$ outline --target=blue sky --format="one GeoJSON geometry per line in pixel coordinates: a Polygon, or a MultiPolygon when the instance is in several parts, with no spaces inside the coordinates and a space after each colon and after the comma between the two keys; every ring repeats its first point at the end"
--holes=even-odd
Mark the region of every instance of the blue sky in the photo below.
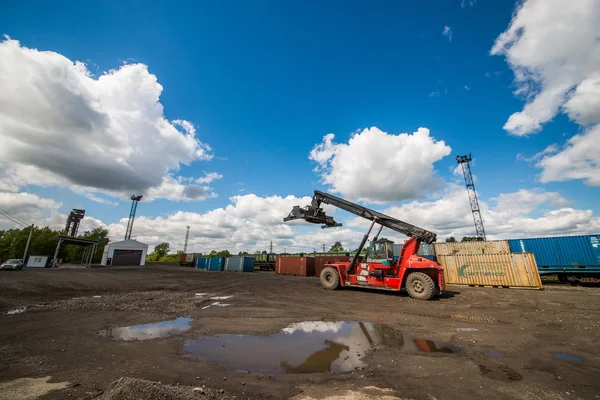
{"type": "MultiPolygon", "coordinates": [[[[200,213],[229,204],[229,196],[251,193],[261,196],[310,196],[313,189],[329,190],[313,170],[317,164],[308,158],[310,150],[328,133],[334,133],[337,142],[347,142],[353,132],[374,126],[389,134],[411,133],[424,126],[436,140],[443,140],[453,151],[433,165],[443,179],[451,182],[455,155],[472,152],[479,196],[485,201],[502,194],[535,187],[562,194],[577,208],[600,212],[597,202],[598,187],[584,185],[581,180],[541,183],[535,179],[541,171],[531,163],[517,160],[518,152],[529,158],[552,144],[563,142],[584,129],[560,114],[544,125],[541,133],[524,136],[511,135],[502,128],[510,115],[523,109],[527,97],[515,95],[514,74],[503,55],[489,55],[496,38],[510,26],[515,1],[479,1],[461,7],[461,0],[405,2],[383,1],[308,1],[297,3],[264,0],[227,2],[161,2],[109,1],[94,3],[63,1],[58,3],[6,1],[0,19],[1,31],[25,47],[53,51],[73,61],[83,61],[97,77],[124,64],[144,63],[164,88],[160,98],[167,120],[183,119],[195,124],[197,137],[212,147],[214,159],[180,167],[179,175],[198,177],[209,171],[224,175],[210,184],[218,197],[188,202],[159,199],[141,204],[138,212],[148,217],[166,216],[177,210],[200,213]],[[451,28],[452,36],[442,35],[445,25],[451,28]]],[[[113,223],[126,216],[130,204],[117,206],[97,203],[64,187],[29,185],[20,190],[62,202],[61,213],[80,205],[106,223],[113,223]]],[[[401,174],[421,174],[408,168],[401,174]]]]}

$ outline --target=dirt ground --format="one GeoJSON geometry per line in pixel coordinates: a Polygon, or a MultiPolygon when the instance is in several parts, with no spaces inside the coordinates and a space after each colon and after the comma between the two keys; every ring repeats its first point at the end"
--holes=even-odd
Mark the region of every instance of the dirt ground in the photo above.
{"type": "Polygon", "coordinates": [[[444,297],[427,303],[410,299],[406,294],[361,290],[326,291],[320,287],[318,279],[276,275],[271,272],[237,273],[197,271],[189,268],[163,266],[159,267],[122,267],[83,269],[27,269],[16,272],[0,272],[0,399],[38,398],[43,399],[226,399],[477,399],[600,399],[600,288],[574,287],[558,284],[546,285],[544,291],[450,286],[444,297]],[[404,344],[428,338],[461,349],[455,353],[412,351],[417,347],[377,345],[364,355],[362,368],[340,373],[272,374],[237,370],[186,355],[185,346],[190,340],[220,334],[276,335],[285,328],[304,321],[355,321],[393,328],[404,344]],[[190,330],[162,339],[131,341],[114,340],[97,334],[104,329],[171,320],[180,317],[191,317],[190,330]],[[6,311],[24,307],[24,312],[8,315],[6,311]],[[215,302],[226,303],[228,307],[209,306],[215,302]]]}

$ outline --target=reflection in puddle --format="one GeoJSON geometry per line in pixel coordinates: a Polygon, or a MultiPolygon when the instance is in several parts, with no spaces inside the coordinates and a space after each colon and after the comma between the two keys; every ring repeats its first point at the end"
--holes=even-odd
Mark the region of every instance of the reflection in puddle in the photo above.
{"type": "Polygon", "coordinates": [[[569,361],[581,362],[584,361],[580,358],[570,354],[564,353],[555,353],[555,358],[560,360],[569,361]]]}
{"type": "Polygon", "coordinates": [[[490,349],[489,351],[488,349],[487,355],[493,357],[499,358],[503,356],[504,355],[500,352],[496,350],[490,349]]]}
{"type": "Polygon", "coordinates": [[[345,372],[364,366],[363,357],[375,346],[384,346],[400,349],[404,352],[453,353],[461,350],[453,346],[428,340],[414,339],[387,325],[355,322],[326,322],[317,321],[294,324],[271,336],[226,334],[187,340],[183,349],[187,356],[204,359],[231,369],[273,374],[321,373],[330,372],[345,372]]]}
{"type": "Polygon", "coordinates": [[[189,318],[178,318],[174,320],[165,321],[154,323],[124,327],[110,328],[99,331],[98,334],[101,336],[118,340],[123,340],[127,341],[132,340],[146,340],[169,337],[186,331],[191,328],[190,323],[193,319],[189,318]]]}
{"type": "Polygon", "coordinates": [[[6,315],[11,315],[23,313],[26,309],[26,307],[19,307],[21,308],[17,308],[10,310],[9,309],[6,313],[6,315]]]}

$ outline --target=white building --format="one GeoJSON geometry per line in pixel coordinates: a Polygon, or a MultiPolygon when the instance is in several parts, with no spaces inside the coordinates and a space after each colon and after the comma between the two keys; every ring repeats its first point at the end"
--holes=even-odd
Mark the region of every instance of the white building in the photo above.
{"type": "Polygon", "coordinates": [[[123,241],[113,242],[105,246],[101,263],[102,265],[123,266],[141,266],[145,265],[146,255],[147,255],[148,245],[132,239],[123,241]]]}

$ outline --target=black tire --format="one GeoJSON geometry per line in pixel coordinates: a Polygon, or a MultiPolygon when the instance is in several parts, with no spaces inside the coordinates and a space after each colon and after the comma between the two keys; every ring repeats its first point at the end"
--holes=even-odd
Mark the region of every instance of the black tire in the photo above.
{"type": "Polygon", "coordinates": [[[337,269],[332,267],[327,267],[322,270],[320,276],[321,284],[325,289],[330,290],[334,290],[340,288],[340,278],[337,269]]]}
{"type": "Polygon", "coordinates": [[[406,282],[406,288],[409,295],[413,298],[419,300],[430,300],[435,297],[436,291],[436,286],[432,278],[426,274],[421,272],[413,272],[408,275],[406,282]]]}

